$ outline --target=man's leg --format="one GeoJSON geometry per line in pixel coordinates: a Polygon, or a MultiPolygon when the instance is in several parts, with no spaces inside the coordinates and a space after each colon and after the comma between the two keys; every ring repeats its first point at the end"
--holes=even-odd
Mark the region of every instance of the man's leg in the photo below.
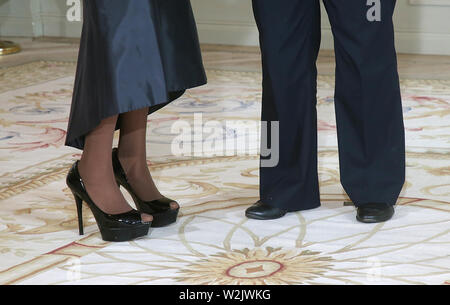
{"type": "MultiPolygon", "coordinates": [[[[260,200],[268,206],[288,211],[296,211],[314,208],[320,205],[317,168],[316,78],[317,74],[315,63],[320,43],[320,4],[318,0],[254,0],[253,5],[255,17],[260,33],[260,43],[262,55],[263,79],[262,122],[279,121],[279,163],[274,167],[260,167],[260,200]]],[[[248,217],[255,218],[252,214],[246,213],[248,217]]],[[[262,133],[262,137],[268,136],[262,133]]]]}
{"type": "Polygon", "coordinates": [[[336,84],[335,101],[339,149],[341,182],[345,190],[357,207],[376,208],[386,207],[387,214],[382,214],[378,219],[365,219],[372,222],[382,221],[389,217],[390,211],[397,200],[405,180],[405,143],[401,99],[394,41],[394,32],[392,18],[396,1],[328,0],[324,0],[332,27],[335,40],[336,66],[336,84]]]}

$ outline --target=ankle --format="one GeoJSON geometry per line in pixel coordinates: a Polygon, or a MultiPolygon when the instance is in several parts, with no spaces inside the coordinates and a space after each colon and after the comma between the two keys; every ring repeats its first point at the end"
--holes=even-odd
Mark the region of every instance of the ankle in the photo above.
{"type": "Polygon", "coordinates": [[[82,158],[78,163],[78,171],[80,176],[84,181],[84,177],[87,176],[86,171],[85,172],[86,167],[85,163],[82,158]]]}
{"type": "Polygon", "coordinates": [[[121,165],[124,170],[128,178],[135,177],[140,177],[148,171],[147,162],[145,159],[133,157],[122,157],[119,155],[118,157],[121,165]]]}
{"type": "Polygon", "coordinates": [[[96,185],[104,185],[102,186],[116,185],[114,176],[112,168],[105,165],[99,164],[94,165],[86,163],[80,161],[78,165],[78,169],[80,176],[85,184],[96,185]]]}

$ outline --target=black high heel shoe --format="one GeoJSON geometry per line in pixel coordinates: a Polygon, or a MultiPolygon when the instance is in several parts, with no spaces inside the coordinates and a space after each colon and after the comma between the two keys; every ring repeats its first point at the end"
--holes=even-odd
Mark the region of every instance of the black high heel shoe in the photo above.
{"type": "Polygon", "coordinates": [[[102,239],[106,241],[113,241],[117,242],[124,241],[129,241],[139,237],[146,236],[148,233],[152,222],[143,222],[140,213],[134,209],[129,212],[114,215],[105,213],[92,201],[87,192],[78,170],[78,161],[74,163],[65,180],[74,195],[77,208],[79,229],[80,235],[84,235],[82,212],[82,205],[83,201],[87,203],[95,218],[101,233],[102,239]]]}
{"type": "Polygon", "coordinates": [[[171,209],[170,204],[171,203],[176,201],[165,197],[163,198],[151,201],[145,201],[140,199],[133,190],[131,186],[128,181],[126,174],[122,166],[118,157],[118,152],[117,148],[114,148],[112,154],[113,166],[116,179],[119,186],[123,186],[131,195],[135,203],[138,210],[142,213],[151,214],[153,217],[152,227],[163,227],[176,222],[177,217],[180,207],[176,209],[171,209]]]}

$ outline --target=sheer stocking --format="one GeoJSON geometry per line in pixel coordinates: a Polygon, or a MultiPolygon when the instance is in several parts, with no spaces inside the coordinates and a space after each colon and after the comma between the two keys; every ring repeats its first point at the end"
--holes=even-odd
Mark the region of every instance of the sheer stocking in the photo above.
{"type": "MultiPolygon", "coordinates": [[[[91,198],[100,209],[106,213],[113,214],[118,214],[127,212],[132,209],[123,196],[115,181],[112,163],[111,151],[115,126],[117,120],[117,116],[113,116],[102,121],[100,125],[93,130],[86,136],[84,150],[79,165],[79,171],[88,193],[91,198]]],[[[143,221],[152,221],[152,215],[142,214],[143,221]]]]}
{"type": "MultiPolygon", "coordinates": [[[[138,197],[145,201],[160,199],[164,197],[157,188],[153,180],[147,164],[146,153],[146,133],[148,108],[144,108],[126,113],[120,115],[120,136],[118,150],[118,156],[121,164],[127,176],[128,181],[138,197]]],[[[172,201],[171,206],[172,210],[178,208],[178,204],[172,201]]]]}

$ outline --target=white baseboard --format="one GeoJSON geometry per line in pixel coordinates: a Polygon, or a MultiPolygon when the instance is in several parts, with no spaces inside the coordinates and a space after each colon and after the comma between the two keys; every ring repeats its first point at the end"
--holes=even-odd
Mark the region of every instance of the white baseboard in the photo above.
{"type": "Polygon", "coordinates": [[[256,27],[252,24],[224,24],[206,23],[198,22],[197,25],[200,41],[201,43],[216,44],[238,45],[243,46],[257,46],[259,43],[258,31],[256,27]]]}
{"type": "Polygon", "coordinates": [[[396,41],[397,51],[401,53],[426,54],[433,55],[450,55],[450,34],[426,33],[404,32],[397,32],[396,35],[396,41]]]}
{"type": "Polygon", "coordinates": [[[82,22],[68,22],[64,16],[40,16],[39,21],[34,24],[31,18],[9,17],[4,17],[0,16],[0,36],[7,37],[7,36],[26,37],[37,37],[41,36],[54,37],[79,37],[81,33],[82,22]],[[34,26],[39,27],[39,29],[32,27],[34,26]]]}
{"type": "Polygon", "coordinates": [[[34,34],[33,28],[29,18],[14,17],[10,17],[0,16],[0,36],[13,36],[28,37],[32,37],[34,34]]]}
{"type": "Polygon", "coordinates": [[[71,38],[76,37],[80,37],[81,34],[82,22],[77,21],[73,22],[68,22],[65,16],[42,16],[41,18],[44,36],[49,37],[67,37],[71,38]]]}
{"type": "MultiPolygon", "coordinates": [[[[201,22],[197,24],[201,43],[252,46],[257,46],[259,42],[257,27],[252,23],[223,23],[201,22]]],[[[396,33],[396,40],[397,52],[402,53],[446,55],[450,55],[450,34],[438,33],[404,32],[400,31],[396,33]]],[[[49,37],[80,37],[82,22],[67,22],[65,16],[41,16],[42,35],[49,37]]],[[[1,17],[0,28],[0,36],[18,36],[31,37],[35,36],[32,25],[29,18],[7,17],[1,17]]],[[[325,27],[322,31],[322,49],[333,49],[333,40],[331,30],[325,27]]]]}
{"type": "MultiPolygon", "coordinates": [[[[199,34],[201,43],[239,45],[250,46],[254,46],[258,45],[258,32],[256,28],[253,24],[220,24],[199,22],[198,27],[199,34]]],[[[450,55],[450,34],[410,32],[396,32],[396,45],[398,53],[428,54],[439,55],[450,55]]],[[[322,42],[321,47],[324,49],[333,49],[333,41],[332,34],[330,29],[322,29],[322,42]]]]}
{"type": "Polygon", "coordinates": [[[431,6],[450,6],[450,4],[448,0],[409,0],[409,4],[412,5],[431,6]]]}

